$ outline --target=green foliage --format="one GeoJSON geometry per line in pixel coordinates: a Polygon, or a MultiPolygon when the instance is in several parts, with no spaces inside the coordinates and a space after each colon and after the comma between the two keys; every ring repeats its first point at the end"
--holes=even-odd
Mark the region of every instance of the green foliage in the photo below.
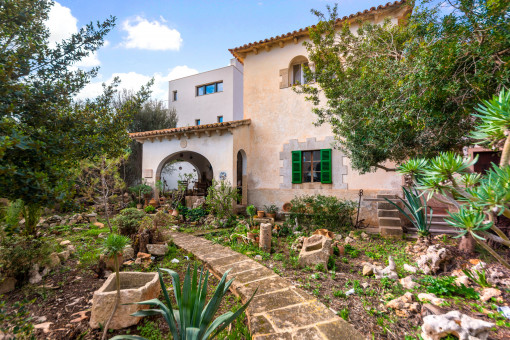
{"type": "Polygon", "coordinates": [[[9,234],[11,234],[15,232],[19,232],[19,224],[22,214],[24,208],[24,204],[22,200],[15,200],[17,201],[10,202],[6,209],[6,213],[4,218],[6,225],[5,231],[9,234]]]}
{"type": "Polygon", "coordinates": [[[355,202],[348,200],[342,200],[332,196],[319,195],[305,195],[296,197],[291,200],[290,220],[294,221],[297,217],[299,225],[312,226],[315,228],[325,228],[331,231],[339,230],[343,227],[353,224],[351,218],[357,206],[355,202]]]}
{"type": "Polygon", "coordinates": [[[11,235],[13,236],[2,238],[0,245],[0,270],[4,277],[14,277],[21,282],[28,280],[29,272],[34,264],[38,264],[41,268],[48,262],[49,255],[52,251],[49,244],[43,239],[39,239],[29,236],[23,236],[11,235]]]}
{"type": "Polygon", "coordinates": [[[164,340],[165,338],[155,322],[151,321],[147,321],[141,325],[138,326],[137,329],[140,333],[140,335],[148,340],[164,340]]]}
{"type": "MultiPolygon", "coordinates": [[[[164,297],[164,302],[156,299],[140,302],[137,304],[154,306],[154,309],[141,310],[131,315],[141,317],[156,315],[162,315],[169,326],[173,339],[191,340],[196,339],[213,339],[224,329],[245,311],[256,292],[256,290],[252,296],[247,302],[234,313],[230,311],[218,317],[214,321],[213,319],[225,295],[234,279],[227,281],[226,278],[230,270],[226,271],[220,281],[210,301],[206,305],[207,286],[209,271],[200,270],[200,275],[198,275],[198,268],[196,265],[190,275],[190,267],[187,268],[181,291],[181,285],[178,273],[168,269],[161,268],[161,270],[171,275],[172,279],[174,294],[178,310],[174,310],[160,270],[158,269],[161,287],[164,297]]],[[[136,337],[125,335],[113,337],[112,340],[123,339],[140,339],[140,337],[136,337]]]]}
{"type": "Polygon", "coordinates": [[[455,10],[445,13],[442,1],[432,4],[428,0],[402,6],[413,6],[411,13],[405,18],[406,24],[393,24],[388,20],[381,24],[343,20],[338,30],[336,7],[329,11],[329,18],[314,10],[320,21],[309,29],[310,41],[304,43],[314,69],[305,71],[306,79],[314,79],[314,83],[297,87],[297,92],[303,92],[314,105],[318,124],[329,123],[341,148],[351,160],[353,168],[363,172],[373,171],[377,167],[383,168],[387,159],[398,163],[414,157],[434,157],[439,151],[457,150],[470,143],[465,137],[476,122],[468,115],[479,99],[488,98],[493,91],[510,87],[510,41],[508,31],[508,14],[510,3],[504,0],[455,0],[448,2],[455,10]],[[359,28],[352,32],[351,27],[359,24],[359,28]]]}
{"type": "Polygon", "coordinates": [[[479,294],[472,288],[466,286],[462,284],[459,286],[455,284],[456,277],[452,276],[436,277],[427,276],[421,280],[420,280],[422,284],[426,286],[427,292],[435,294],[437,296],[449,297],[458,296],[463,297],[467,299],[472,299],[476,300],[479,298],[479,294]]]}
{"type": "Polygon", "coordinates": [[[360,251],[352,246],[348,244],[345,244],[344,246],[344,250],[346,254],[350,256],[351,258],[355,258],[359,257],[360,253],[360,251]]]}
{"type": "Polygon", "coordinates": [[[0,332],[4,334],[14,335],[13,339],[35,339],[33,332],[33,327],[32,320],[28,306],[36,301],[34,300],[31,301],[24,300],[20,301],[16,301],[6,309],[6,301],[0,301],[0,332]]]}
{"type": "Polygon", "coordinates": [[[256,209],[254,205],[249,205],[248,207],[247,205],[246,211],[249,216],[252,217],[256,215],[256,209]]]}
{"type": "Polygon", "coordinates": [[[485,269],[480,270],[475,270],[463,269],[464,274],[470,279],[481,287],[484,288],[488,287],[492,287],[492,286],[487,280],[486,273],[485,269]]]}
{"type": "Polygon", "coordinates": [[[272,213],[276,214],[279,210],[278,206],[274,204],[270,204],[272,205],[264,205],[264,208],[267,213],[272,213]]]}
{"type": "Polygon", "coordinates": [[[335,257],[332,255],[330,255],[328,259],[327,265],[327,269],[329,270],[333,270],[335,267],[335,257]]]}
{"type": "Polygon", "coordinates": [[[122,254],[124,248],[130,243],[130,239],[129,238],[125,236],[112,233],[108,235],[108,236],[104,241],[105,254],[109,255],[113,255],[122,254]]]}
{"type": "Polygon", "coordinates": [[[233,215],[233,205],[239,198],[239,194],[237,189],[231,185],[229,181],[219,181],[213,180],[212,185],[208,189],[208,193],[206,199],[206,204],[208,208],[210,213],[215,215],[218,219],[228,218],[233,215]]]}
{"type": "Polygon", "coordinates": [[[407,209],[407,211],[403,209],[396,203],[386,198],[385,199],[387,202],[393,205],[405,216],[409,219],[417,229],[419,236],[428,236],[432,220],[433,210],[431,207],[427,207],[427,202],[424,198],[422,199],[420,194],[416,189],[412,190],[413,189],[409,190],[402,186],[404,193],[405,199],[400,198],[400,200],[404,205],[407,209]],[[406,212],[409,211],[409,214],[406,212]]]}
{"type": "Polygon", "coordinates": [[[118,230],[121,235],[130,236],[136,233],[139,229],[141,220],[146,216],[144,212],[135,208],[127,208],[120,211],[120,213],[116,216],[114,222],[118,225],[118,230]]]}
{"type": "Polygon", "coordinates": [[[194,208],[190,209],[185,207],[181,210],[181,207],[179,207],[179,211],[187,221],[195,222],[206,216],[208,214],[206,210],[202,208],[194,208]]]}
{"type": "Polygon", "coordinates": [[[147,213],[154,213],[156,210],[154,206],[150,205],[149,205],[145,207],[144,210],[147,213]]]}
{"type": "Polygon", "coordinates": [[[344,319],[344,320],[348,321],[349,317],[349,309],[346,307],[342,308],[338,313],[338,315],[344,319]]]}

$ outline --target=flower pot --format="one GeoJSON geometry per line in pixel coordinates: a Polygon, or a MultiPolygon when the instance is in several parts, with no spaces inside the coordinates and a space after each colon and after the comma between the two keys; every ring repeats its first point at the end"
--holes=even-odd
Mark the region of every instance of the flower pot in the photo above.
{"type": "Polygon", "coordinates": [[[248,232],[247,235],[248,238],[252,240],[255,240],[256,234],[251,232],[248,232]]]}
{"type": "Polygon", "coordinates": [[[276,217],[276,213],[272,213],[266,212],[267,217],[275,219],[276,217]]]}
{"type": "Polygon", "coordinates": [[[153,207],[157,207],[158,206],[158,202],[153,198],[149,201],[149,204],[153,206],[153,207]]]}
{"type": "Polygon", "coordinates": [[[172,212],[172,216],[173,216],[177,217],[179,214],[177,209],[174,209],[172,212]]]}
{"type": "Polygon", "coordinates": [[[143,204],[140,203],[136,205],[137,209],[143,209],[143,204]]]}
{"type": "Polygon", "coordinates": [[[257,211],[257,217],[259,218],[263,218],[265,216],[265,212],[263,211],[257,211]]]}

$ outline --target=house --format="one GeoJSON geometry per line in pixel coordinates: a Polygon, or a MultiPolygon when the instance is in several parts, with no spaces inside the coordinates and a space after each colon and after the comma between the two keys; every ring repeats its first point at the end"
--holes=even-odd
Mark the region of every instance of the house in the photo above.
{"type": "MultiPolygon", "coordinates": [[[[308,62],[306,50],[302,43],[308,39],[308,29],[307,28],[230,49],[231,53],[243,66],[244,93],[243,98],[243,118],[225,122],[212,122],[210,118],[218,112],[208,113],[207,123],[165,130],[135,133],[130,136],[143,144],[143,166],[145,179],[152,183],[160,178],[161,168],[167,161],[177,157],[192,158],[201,170],[207,178],[227,179],[242,190],[242,204],[253,204],[258,207],[273,203],[281,206],[296,196],[314,194],[332,195],[346,199],[358,200],[360,188],[364,193],[364,202],[361,209],[361,217],[373,226],[377,226],[379,222],[377,207],[370,199],[375,199],[377,195],[399,193],[403,180],[401,175],[380,170],[374,173],[361,175],[351,169],[349,159],[340,151],[332,147],[334,136],[329,125],[315,126],[316,117],[312,111],[312,104],[306,101],[304,96],[293,92],[292,85],[303,81],[302,66],[308,62]]],[[[346,21],[352,23],[352,31],[357,29],[357,19],[379,23],[388,18],[396,24],[409,13],[410,7],[402,0],[367,10],[339,19],[339,24],[346,21]]],[[[179,102],[180,90],[176,90],[179,102]]],[[[187,121],[194,119],[191,115],[187,121]]]]}

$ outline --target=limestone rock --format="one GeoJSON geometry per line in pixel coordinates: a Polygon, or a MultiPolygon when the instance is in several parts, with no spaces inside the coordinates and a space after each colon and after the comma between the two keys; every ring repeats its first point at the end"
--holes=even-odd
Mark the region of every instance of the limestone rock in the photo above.
{"type": "Polygon", "coordinates": [[[336,234],[334,237],[335,240],[340,241],[342,240],[342,235],[340,234],[336,234]]]}
{"type": "Polygon", "coordinates": [[[331,245],[333,241],[329,238],[322,235],[314,235],[310,237],[305,239],[299,257],[298,261],[300,266],[314,266],[318,264],[323,264],[325,269],[332,250],[331,245]]]}
{"type": "MultiPolygon", "coordinates": [[[[158,297],[160,292],[160,287],[158,273],[154,272],[150,273],[132,272],[120,272],[121,286],[129,287],[129,289],[121,289],[120,296],[120,303],[110,323],[109,328],[114,329],[122,329],[137,324],[141,318],[131,316],[131,314],[141,309],[149,308],[148,307],[131,303],[153,299],[158,297]]],[[[92,300],[91,315],[89,324],[91,328],[96,329],[100,327],[100,324],[105,324],[106,320],[110,317],[114,304],[116,295],[115,282],[115,274],[111,274],[100,289],[94,292],[92,300]]]]}
{"type": "Polygon", "coordinates": [[[60,258],[61,262],[65,262],[69,257],[70,256],[70,252],[67,250],[57,253],[58,257],[60,258]]]}
{"type": "Polygon", "coordinates": [[[480,296],[480,299],[485,302],[489,300],[494,297],[495,298],[500,298],[502,294],[501,290],[494,288],[484,288],[480,296]]]}
{"type": "Polygon", "coordinates": [[[388,266],[381,270],[379,268],[375,267],[374,269],[374,273],[375,277],[379,279],[385,277],[396,280],[398,279],[398,275],[396,271],[396,266],[394,261],[392,257],[390,256],[389,255],[388,266]]]}
{"type": "Polygon", "coordinates": [[[370,238],[370,236],[364,232],[361,233],[361,238],[364,240],[369,240],[370,238]]]}
{"type": "Polygon", "coordinates": [[[50,328],[53,323],[51,322],[46,322],[42,323],[34,325],[34,329],[38,329],[42,330],[45,334],[49,332],[50,330],[50,328]]]}
{"type": "Polygon", "coordinates": [[[453,311],[440,315],[431,315],[423,317],[422,334],[423,340],[438,340],[450,334],[454,335],[462,340],[485,340],[488,338],[489,330],[496,325],[492,323],[486,322],[482,320],[472,318],[457,311],[453,311]]]}
{"type": "Polygon", "coordinates": [[[93,225],[101,229],[105,227],[106,226],[102,223],[98,222],[94,222],[93,225]]]}
{"type": "Polygon", "coordinates": [[[452,259],[452,255],[450,251],[440,245],[436,244],[431,246],[427,248],[426,254],[420,256],[417,262],[420,269],[427,275],[434,274],[440,269],[441,265],[445,265],[449,261],[452,259]]]}
{"type": "Polygon", "coordinates": [[[437,297],[435,294],[429,293],[421,293],[419,294],[418,295],[418,299],[421,301],[428,301],[434,305],[437,306],[441,306],[444,302],[446,300],[437,297]]]}
{"type": "Polygon", "coordinates": [[[413,281],[413,277],[412,276],[408,276],[399,280],[400,284],[406,289],[413,289],[421,285],[413,281]]]}
{"type": "Polygon", "coordinates": [[[354,239],[349,236],[347,236],[344,241],[345,244],[351,244],[355,243],[355,239],[354,239]]]}
{"type": "Polygon", "coordinates": [[[39,272],[39,265],[35,263],[29,273],[29,283],[34,284],[36,284],[42,281],[42,277],[39,272]]]}
{"type": "Polygon", "coordinates": [[[164,256],[168,250],[168,245],[166,244],[147,244],[147,248],[148,252],[152,255],[159,256],[164,256]]]}
{"type": "Polygon", "coordinates": [[[404,264],[403,268],[407,271],[413,273],[415,273],[419,270],[415,267],[407,264],[404,264]]]}
{"type": "Polygon", "coordinates": [[[4,294],[12,291],[15,289],[15,285],[17,281],[15,278],[11,277],[7,277],[0,280],[0,294],[4,294]]]}
{"type": "Polygon", "coordinates": [[[135,258],[134,250],[131,246],[127,245],[123,250],[123,260],[125,261],[129,260],[133,258],[135,258]]]}
{"type": "Polygon", "coordinates": [[[469,285],[470,281],[468,277],[464,275],[456,278],[455,283],[458,287],[459,286],[463,285],[467,287],[469,285]]]}
{"type": "Polygon", "coordinates": [[[51,268],[55,268],[61,264],[60,259],[60,258],[56,252],[54,252],[49,255],[49,267],[51,268]]]}
{"type": "Polygon", "coordinates": [[[411,292],[407,292],[402,296],[392,300],[386,303],[386,307],[394,309],[397,315],[401,317],[408,317],[410,312],[415,313],[419,311],[419,304],[413,301],[413,296],[411,292]]]}
{"type": "Polygon", "coordinates": [[[300,236],[295,240],[291,246],[291,249],[295,251],[300,251],[302,248],[305,238],[304,236],[300,236]]]}
{"type": "Polygon", "coordinates": [[[67,240],[63,240],[65,241],[61,241],[60,244],[62,246],[67,246],[71,244],[71,241],[67,240]]]}
{"type": "Polygon", "coordinates": [[[68,250],[70,254],[74,254],[72,253],[76,252],[76,247],[74,245],[70,244],[67,247],[67,252],[68,250]]]}
{"type": "Polygon", "coordinates": [[[374,271],[372,270],[374,270],[372,265],[365,265],[363,266],[362,275],[365,276],[369,276],[373,275],[374,271]]]}

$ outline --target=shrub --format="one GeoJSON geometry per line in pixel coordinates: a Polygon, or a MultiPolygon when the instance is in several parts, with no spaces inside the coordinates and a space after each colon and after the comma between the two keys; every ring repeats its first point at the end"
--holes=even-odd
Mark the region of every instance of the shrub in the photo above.
{"type": "Polygon", "coordinates": [[[0,269],[4,277],[14,277],[21,282],[28,280],[30,270],[35,263],[42,267],[47,263],[51,249],[48,243],[43,239],[37,239],[30,236],[20,236],[14,235],[12,236],[3,238],[0,245],[0,269]]]}
{"type": "Polygon", "coordinates": [[[217,181],[213,180],[213,184],[208,188],[208,193],[206,199],[206,203],[208,207],[210,213],[215,215],[218,219],[228,218],[233,215],[233,204],[238,200],[240,196],[237,189],[232,186],[229,181],[217,181]]]}
{"type": "Polygon", "coordinates": [[[134,234],[138,231],[140,224],[141,219],[145,216],[145,213],[135,208],[127,208],[120,211],[119,215],[117,215],[115,219],[115,223],[117,224],[119,233],[123,235],[130,236],[134,234]]]}
{"type": "Polygon", "coordinates": [[[144,210],[147,213],[152,213],[156,210],[154,206],[150,205],[149,205],[145,207],[144,210]]]}
{"type": "Polygon", "coordinates": [[[329,230],[339,230],[343,227],[352,225],[351,218],[357,206],[354,201],[339,199],[333,196],[324,196],[325,195],[307,195],[296,197],[290,201],[292,205],[290,212],[290,218],[292,222],[297,218],[299,224],[309,227],[314,226],[315,229],[320,228],[325,228],[329,230]]]}
{"type": "Polygon", "coordinates": [[[15,302],[6,306],[6,301],[0,301],[0,334],[8,334],[6,339],[35,339],[33,336],[33,324],[31,323],[32,319],[29,311],[28,306],[34,303],[35,299],[31,301],[24,300],[15,302]],[[14,336],[12,338],[8,335],[14,336]]]}
{"type": "Polygon", "coordinates": [[[479,294],[471,287],[466,287],[463,283],[459,286],[455,284],[456,277],[454,276],[434,277],[428,276],[421,280],[421,283],[427,286],[427,292],[432,293],[438,296],[449,297],[455,296],[459,296],[463,297],[467,299],[472,299],[476,300],[479,298],[479,294]]]}

